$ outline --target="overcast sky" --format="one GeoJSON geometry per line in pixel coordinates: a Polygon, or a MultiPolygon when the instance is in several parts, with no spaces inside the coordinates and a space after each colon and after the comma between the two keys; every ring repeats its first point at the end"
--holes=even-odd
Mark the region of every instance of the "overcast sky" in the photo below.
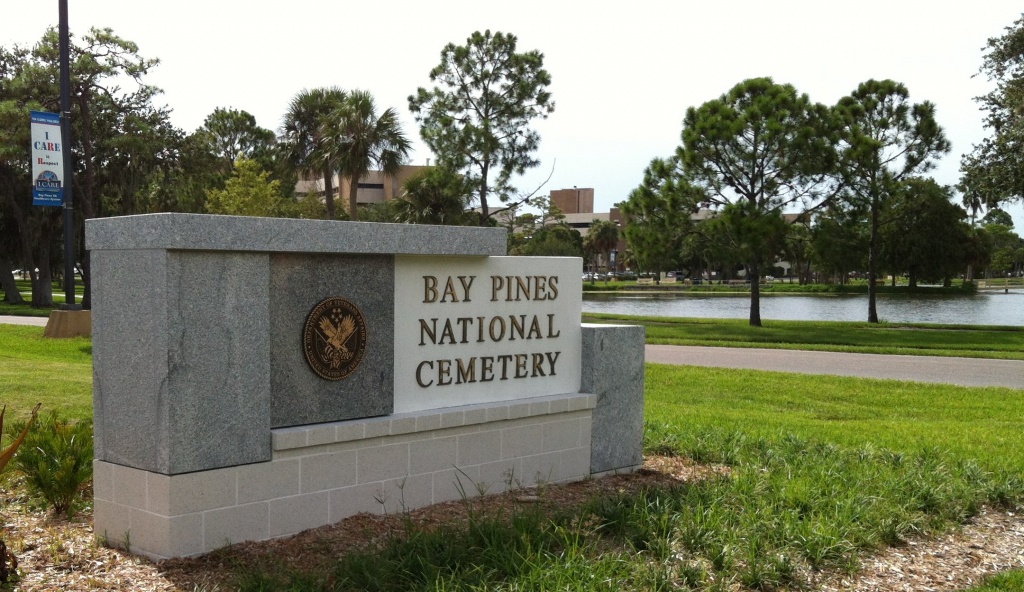
{"type": "MultiPolygon", "coordinates": [[[[524,0],[506,3],[455,0],[350,2],[307,0],[274,3],[233,0],[142,2],[135,0],[70,0],[70,28],[78,36],[90,27],[111,27],[116,34],[138,43],[141,55],[162,60],[147,80],[162,89],[175,125],[192,132],[216,106],[250,111],[261,126],[276,130],[291,97],[301,89],[332,85],[370,90],[381,108],[394,107],[401,113],[407,134],[416,140],[412,163],[423,164],[433,155],[418,139],[418,128],[408,111],[407,98],[419,86],[425,86],[446,42],[462,44],[473,31],[488,29],[517,34],[520,51],[537,49],[544,53],[556,109],[549,119],[539,123],[541,167],[519,182],[520,188],[534,188],[554,169],[545,189],[595,187],[595,208],[601,212],[629,196],[651,158],[670,155],[678,144],[684,110],[719,96],[743,79],[764,75],[792,85],[815,101],[832,104],[865,80],[891,78],[906,84],[914,101],[931,100],[954,148],[932,175],[943,184],[957,183],[960,156],[986,135],[974,97],[991,88],[977,73],[986,39],[999,35],[1023,14],[1020,2],[1001,0],[943,3],[897,0],[861,0],[852,4],[815,0],[743,0],[708,2],[637,0],[629,2],[595,3],[524,0]]],[[[57,1],[6,0],[0,22],[0,45],[33,44],[58,17],[57,1]]],[[[1018,232],[1024,231],[1024,207],[1012,207],[1018,232]]]]}

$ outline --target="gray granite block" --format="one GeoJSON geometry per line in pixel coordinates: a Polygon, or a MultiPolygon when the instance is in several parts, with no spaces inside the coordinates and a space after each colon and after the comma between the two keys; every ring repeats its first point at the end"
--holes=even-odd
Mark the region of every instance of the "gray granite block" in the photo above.
{"type": "Polygon", "coordinates": [[[278,254],[271,257],[270,302],[270,346],[271,424],[274,428],[390,414],[394,407],[394,257],[366,255],[302,255],[278,254]],[[325,380],[311,370],[303,356],[302,335],[307,315],[319,302],[330,297],[342,297],[360,309],[366,321],[367,332],[366,347],[362,361],[352,374],[338,381],[325,380]]]}
{"type": "Polygon", "coordinates": [[[267,254],[139,251],[100,251],[93,253],[95,290],[94,309],[94,415],[96,419],[96,459],[164,474],[176,474],[269,460],[271,456],[269,376],[269,317],[268,312],[269,258],[267,254]]]}
{"type": "Polygon", "coordinates": [[[492,256],[506,254],[507,231],[501,228],[486,228],[374,223],[169,213],[131,216],[86,220],[86,247],[92,251],[114,249],[160,249],[294,253],[414,254],[441,255],[492,256]]]}
{"type": "Polygon", "coordinates": [[[174,389],[168,420],[173,427],[167,436],[171,443],[168,473],[173,474],[264,461],[271,459],[270,415],[269,320],[269,255],[262,253],[170,252],[168,271],[168,326],[170,346],[168,354],[168,382],[174,389]]]}
{"type": "Polygon", "coordinates": [[[140,250],[127,252],[94,252],[91,256],[93,291],[93,341],[94,454],[96,459],[156,472],[160,463],[161,449],[165,447],[167,434],[164,422],[169,401],[164,391],[168,371],[167,304],[165,284],[167,253],[159,250],[140,250]]]}
{"type": "Polygon", "coordinates": [[[643,416],[644,410],[644,357],[645,329],[641,326],[627,326],[582,324],[582,363],[581,392],[596,394],[597,403],[593,413],[590,473],[600,473],[622,468],[635,467],[642,463],[643,416]]]}

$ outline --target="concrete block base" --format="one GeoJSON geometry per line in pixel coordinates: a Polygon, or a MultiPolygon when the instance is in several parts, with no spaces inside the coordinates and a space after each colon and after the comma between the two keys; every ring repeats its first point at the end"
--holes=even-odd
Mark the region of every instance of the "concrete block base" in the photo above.
{"type": "Polygon", "coordinates": [[[94,465],[94,531],[111,545],[130,545],[129,551],[157,559],[199,555],[236,542],[278,538],[335,522],[358,513],[394,513],[483,493],[498,493],[515,488],[579,480],[590,475],[592,415],[598,397],[588,394],[571,394],[391,415],[382,417],[276,429],[272,431],[273,460],[268,462],[174,475],[166,475],[95,460],[94,465]]]}
{"type": "Polygon", "coordinates": [[[44,337],[53,338],[69,338],[83,336],[91,336],[92,332],[91,311],[87,310],[53,310],[50,314],[47,324],[44,330],[44,337]]]}

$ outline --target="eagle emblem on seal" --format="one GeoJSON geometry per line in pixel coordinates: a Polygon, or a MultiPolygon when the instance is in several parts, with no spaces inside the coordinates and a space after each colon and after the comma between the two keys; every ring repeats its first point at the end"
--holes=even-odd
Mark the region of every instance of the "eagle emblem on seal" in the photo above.
{"type": "Polygon", "coordinates": [[[340,297],[332,297],[322,301],[315,306],[308,315],[303,332],[303,351],[310,368],[320,377],[329,380],[340,380],[351,374],[361,362],[366,345],[366,323],[361,311],[352,303],[340,297]]]}

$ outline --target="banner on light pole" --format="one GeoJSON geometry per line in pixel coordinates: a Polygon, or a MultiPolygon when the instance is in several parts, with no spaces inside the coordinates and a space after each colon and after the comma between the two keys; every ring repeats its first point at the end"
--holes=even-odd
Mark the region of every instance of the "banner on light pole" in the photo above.
{"type": "Polygon", "coordinates": [[[52,206],[59,207],[63,205],[64,179],[64,165],[61,127],[59,114],[45,112],[31,111],[31,143],[33,190],[33,206],[52,206]]]}

